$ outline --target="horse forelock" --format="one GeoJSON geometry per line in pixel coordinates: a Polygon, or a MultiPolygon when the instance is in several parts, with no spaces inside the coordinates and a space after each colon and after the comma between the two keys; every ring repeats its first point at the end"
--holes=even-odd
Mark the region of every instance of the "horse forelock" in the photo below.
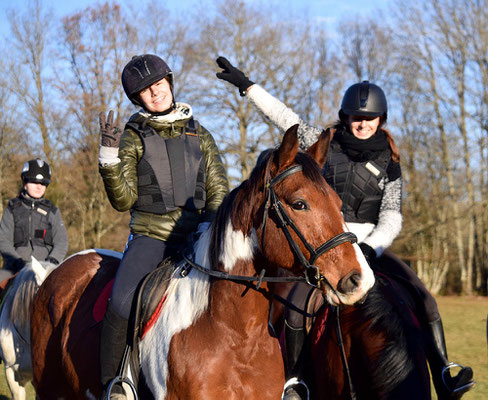
{"type": "Polygon", "coordinates": [[[328,194],[332,190],[326,182],[318,165],[312,157],[306,153],[298,152],[295,159],[298,164],[302,165],[302,171],[306,178],[313,182],[318,189],[324,194],[328,194]]]}

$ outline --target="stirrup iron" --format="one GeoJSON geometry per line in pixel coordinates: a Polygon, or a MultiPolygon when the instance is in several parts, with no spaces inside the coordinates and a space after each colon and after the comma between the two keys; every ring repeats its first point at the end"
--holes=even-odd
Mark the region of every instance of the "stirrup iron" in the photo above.
{"type": "Polygon", "coordinates": [[[447,375],[452,378],[450,374],[450,369],[455,368],[460,368],[461,370],[465,368],[465,367],[457,363],[451,362],[450,362],[445,366],[443,367],[442,372],[442,380],[445,387],[446,388],[451,391],[452,394],[458,394],[466,392],[473,386],[475,385],[475,381],[472,380],[461,386],[456,388],[450,388],[446,381],[446,375],[447,375]]]}
{"type": "Polygon", "coordinates": [[[103,400],[110,400],[110,396],[113,388],[115,385],[120,384],[121,388],[123,383],[127,384],[130,388],[133,394],[134,398],[134,400],[138,400],[138,397],[136,389],[134,385],[130,379],[118,375],[112,379],[109,384],[106,391],[106,394],[103,400]]]}
{"type": "Polygon", "coordinates": [[[308,387],[306,383],[302,380],[300,380],[296,377],[292,377],[286,381],[281,398],[281,400],[285,399],[284,398],[285,393],[288,388],[294,386],[299,386],[297,385],[303,386],[306,390],[306,400],[310,400],[310,392],[308,387]]]}

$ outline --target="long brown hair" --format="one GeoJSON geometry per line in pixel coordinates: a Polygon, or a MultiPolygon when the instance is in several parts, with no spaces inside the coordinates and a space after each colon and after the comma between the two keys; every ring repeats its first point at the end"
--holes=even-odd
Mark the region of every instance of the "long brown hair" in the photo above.
{"type": "Polygon", "coordinates": [[[392,159],[393,161],[398,163],[400,160],[400,156],[398,148],[395,143],[393,138],[391,134],[388,130],[384,128],[380,128],[386,135],[392,154],[392,159]]]}

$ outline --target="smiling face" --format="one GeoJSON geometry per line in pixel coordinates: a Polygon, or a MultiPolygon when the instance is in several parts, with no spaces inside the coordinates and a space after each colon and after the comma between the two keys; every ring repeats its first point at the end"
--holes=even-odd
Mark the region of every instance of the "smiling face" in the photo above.
{"type": "Polygon", "coordinates": [[[169,109],[173,102],[173,97],[169,81],[165,77],[150,86],[144,89],[139,93],[140,99],[144,106],[144,108],[150,112],[163,112],[169,109]]]}
{"type": "Polygon", "coordinates": [[[360,116],[349,115],[347,122],[348,122],[350,131],[356,138],[364,140],[368,139],[374,135],[377,131],[380,124],[380,117],[376,117],[360,116]]]}

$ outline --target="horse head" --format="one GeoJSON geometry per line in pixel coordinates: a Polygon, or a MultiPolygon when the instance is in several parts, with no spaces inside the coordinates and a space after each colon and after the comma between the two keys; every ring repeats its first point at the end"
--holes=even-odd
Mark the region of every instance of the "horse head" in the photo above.
{"type": "MultiPolygon", "coordinates": [[[[286,132],[280,146],[276,149],[263,152],[249,178],[230,194],[219,211],[230,210],[230,225],[214,224],[214,235],[228,235],[229,239],[215,249],[213,262],[221,262],[221,269],[234,272],[239,259],[254,259],[256,268],[253,273],[259,275],[265,268],[267,276],[304,275],[306,280],[326,293],[330,304],[353,304],[363,298],[374,283],[373,273],[355,240],[354,235],[348,232],[341,214],[339,197],[327,184],[321,173],[331,139],[329,134],[324,132],[313,146],[306,153],[298,151],[297,124],[286,132]]],[[[226,220],[218,216],[215,221],[226,220]]],[[[214,243],[220,242],[214,236],[214,243]]]]}

